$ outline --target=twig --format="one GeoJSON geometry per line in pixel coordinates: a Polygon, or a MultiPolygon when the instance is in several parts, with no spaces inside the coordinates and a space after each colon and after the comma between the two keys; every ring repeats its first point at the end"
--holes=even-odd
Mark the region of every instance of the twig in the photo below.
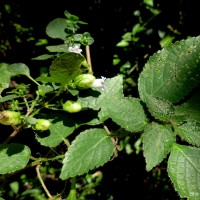
{"type": "Polygon", "coordinates": [[[19,133],[19,131],[22,126],[21,125],[18,127],[17,127],[13,125],[10,126],[12,126],[14,130],[11,134],[4,142],[5,145],[7,143],[18,134],[16,133],[19,133]]]}
{"type": "Polygon", "coordinates": [[[36,167],[37,177],[38,175],[39,180],[41,183],[41,184],[47,195],[50,199],[51,200],[53,200],[53,198],[49,191],[48,190],[42,179],[40,172],[40,166],[42,165],[38,164],[36,167]]]}
{"type": "Polygon", "coordinates": [[[93,72],[92,67],[91,58],[90,53],[90,49],[88,45],[86,47],[86,55],[87,61],[89,65],[90,66],[88,71],[91,73],[93,72]]]}

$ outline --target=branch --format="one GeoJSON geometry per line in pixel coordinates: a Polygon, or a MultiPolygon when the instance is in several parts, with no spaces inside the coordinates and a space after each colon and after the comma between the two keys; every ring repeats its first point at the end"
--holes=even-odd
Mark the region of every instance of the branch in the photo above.
{"type": "Polygon", "coordinates": [[[37,177],[38,175],[39,180],[41,183],[41,184],[47,195],[50,199],[51,200],[53,200],[53,198],[49,191],[48,190],[42,179],[40,172],[40,166],[42,165],[38,164],[36,167],[37,177]]]}

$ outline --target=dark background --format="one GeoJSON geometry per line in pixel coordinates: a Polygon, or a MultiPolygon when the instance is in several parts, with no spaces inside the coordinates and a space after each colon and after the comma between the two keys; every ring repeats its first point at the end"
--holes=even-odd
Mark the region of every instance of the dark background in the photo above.
{"type": "MultiPolygon", "coordinates": [[[[95,41],[91,48],[91,56],[94,73],[98,76],[102,76],[111,77],[116,75],[120,70],[112,65],[113,55],[122,53],[122,50],[116,46],[124,33],[131,30],[134,24],[138,22],[136,17],[133,15],[133,11],[139,9],[144,19],[148,19],[150,14],[146,9],[141,0],[126,0],[120,1],[110,0],[67,0],[63,1],[59,0],[55,1],[34,0],[14,0],[12,1],[0,0],[0,43],[4,44],[9,41],[6,49],[0,51],[0,62],[5,62],[9,63],[22,62],[28,65],[31,69],[33,77],[38,75],[39,69],[42,63],[30,59],[47,52],[44,47],[36,47],[35,42],[37,38],[46,38],[50,41],[45,32],[46,25],[52,20],[58,17],[64,17],[64,11],[67,10],[72,14],[79,16],[80,20],[88,23],[88,25],[81,25],[81,32],[89,32],[95,41]],[[13,22],[18,23],[27,28],[32,27],[31,31],[19,35],[13,27],[13,22]],[[11,6],[11,13],[4,12],[4,7],[7,3],[11,6]],[[21,42],[16,42],[16,35],[20,36],[21,42]],[[32,35],[36,39],[31,41],[26,41],[32,35]]],[[[108,195],[112,195],[114,200],[140,199],[151,200],[149,199],[169,200],[180,199],[174,189],[167,175],[166,166],[165,162],[150,172],[146,172],[145,167],[145,162],[142,153],[129,155],[121,153],[118,158],[113,161],[106,164],[102,169],[104,176],[102,183],[97,188],[97,192],[101,193],[101,197],[96,197],[95,199],[107,200],[108,195]]],[[[160,30],[168,31],[167,25],[171,25],[181,33],[175,37],[177,40],[184,39],[190,36],[198,36],[200,32],[199,20],[200,16],[198,1],[184,0],[165,0],[161,1],[155,1],[155,6],[162,12],[149,25],[155,30],[162,29],[160,30]]],[[[123,54],[124,58],[133,61],[137,58],[141,59],[140,65],[143,66],[144,62],[142,59],[145,52],[151,55],[162,47],[159,46],[159,38],[156,32],[150,36],[142,38],[142,41],[147,47],[142,49],[133,46],[133,49],[126,54],[123,54]]],[[[138,137],[136,135],[133,140],[138,137]]]]}

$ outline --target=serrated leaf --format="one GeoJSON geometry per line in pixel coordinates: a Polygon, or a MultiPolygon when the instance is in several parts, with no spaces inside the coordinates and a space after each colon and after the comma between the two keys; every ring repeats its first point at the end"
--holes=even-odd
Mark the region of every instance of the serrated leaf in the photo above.
{"type": "Polygon", "coordinates": [[[66,114],[65,112],[61,113],[55,112],[54,113],[50,113],[46,116],[41,118],[47,119],[52,123],[49,129],[49,130],[41,132],[42,131],[35,131],[36,135],[36,138],[41,145],[50,147],[54,147],[58,145],[68,136],[75,130],[75,125],[71,118],[71,116],[66,114]]]}
{"type": "Polygon", "coordinates": [[[135,132],[142,131],[145,127],[147,124],[147,119],[142,106],[140,103],[139,99],[135,98],[131,98],[119,97],[112,96],[112,101],[107,99],[106,100],[107,110],[109,114],[109,117],[116,123],[125,129],[129,131],[135,132]]]}
{"type": "Polygon", "coordinates": [[[60,178],[63,180],[67,179],[70,177],[74,177],[78,175],[81,175],[88,172],[88,171],[100,166],[104,164],[109,160],[113,153],[114,147],[114,145],[111,139],[103,129],[93,128],[95,129],[89,129],[79,134],[72,143],[65,155],[65,157],[63,161],[63,166],[61,171],[60,178]]]}
{"type": "Polygon", "coordinates": [[[152,96],[148,96],[147,94],[146,99],[146,104],[148,108],[150,113],[156,118],[163,121],[168,121],[171,116],[174,112],[173,105],[172,103],[164,99],[158,98],[152,96]]]}
{"type": "Polygon", "coordinates": [[[154,167],[162,162],[162,161],[167,155],[170,151],[175,141],[175,135],[170,126],[166,125],[161,125],[154,122],[146,128],[144,132],[143,143],[143,151],[146,163],[146,170],[149,171],[154,167]]]}
{"type": "Polygon", "coordinates": [[[31,153],[29,147],[26,146],[21,144],[17,144],[13,143],[14,144],[0,144],[0,164],[1,162],[0,169],[0,174],[4,174],[14,172],[18,170],[23,169],[27,164],[29,160],[31,153]]]}
{"type": "Polygon", "coordinates": [[[158,97],[165,99],[173,103],[178,101],[182,99],[191,92],[192,89],[197,86],[200,80],[200,58],[200,36],[194,37],[174,43],[159,51],[152,56],[150,58],[143,69],[138,81],[138,87],[140,96],[143,101],[146,102],[146,95],[158,97]]]}
{"type": "Polygon", "coordinates": [[[101,91],[101,95],[99,97],[96,102],[96,109],[101,109],[99,113],[99,118],[102,122],[109,118],[109,114],[107,110],[107,102],[112,100],[113,97],[122,97],[123,95],[123,80],[122,76],[118,75],[119,76],[114,76],[116,77],[106,79],[105,84],[105,90],[101,91]]]}
{"type": "Polygon", "coordinates": [[[200,99],[200,95],[199,88],[200,87],[196,88],[196,92],[185,102],[180,105],[176,106],[175,109],[175,115],[180,116],[187,116],[187,120],[191,121],[192,120],[196,121],[196,122],[200,123],[200,103],[199,105],[200,99]]]}
{"type": "Polygon", "coordinates": [[[174,144],[169,157],[168,162],[168,174],[170,178],[174,185],[175,189],[179,194],[181,198],[198,199],[200,199],[200,186],[199,188],[200,182],[200,149],[195,147],[186,146],[177,144],[174,144]]]}
{"type": "Polygon", "coordinates": [[[189,143],[196,146],[200,147],[200,124],[195,122],[196,121],[189,121],[191,122],[187,122],[175,128],[175,133],[177,134],[183,139],[189,143]]]}
{"type": "Polygon", "coordinates": [[[46,30],[46,34],[50,37],[55,39],[59,38],[58,39],[66,40],[65,39],[67,35],[65,31],[66,27],[66,19],[64,18],[57,18],[53,20],[47,25],[46,30]]]}

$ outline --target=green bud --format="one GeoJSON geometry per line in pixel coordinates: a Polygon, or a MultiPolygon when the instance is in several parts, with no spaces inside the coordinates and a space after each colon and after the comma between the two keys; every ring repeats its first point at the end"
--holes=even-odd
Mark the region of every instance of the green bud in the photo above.
{"type": "Polygon", "coordinates": [[[91,74],[82,74],[78,76],[74,79],[74,82],[77,88],[80,89],[87,89],[91,88],[92,83],[93,83],[96,78],[91,74]]]}
{"type": "Polygon", "coordinates": [[[13,111],[7,110],[3,110],[5,111],[0,112],[0,123],[6,125],[17,125],[21,123],[21,114],[22,113],[13,111]]]}
{"type": "Polygon", "coordinates": [[[34,124],[34,129],[42,131],[48,130],[51,124],[52,123],[48,120],[44,119],[37,119],[37,121],[35,125],[34,124]]]}
{"type": "Polygon", "coordinates": [[[82,107],[80,103],[78,102],[73,101],[69,100],[67,101],[63,104],[63,110],[64,110],[70,113],[75,113],[81,111],[82,107]]]}

